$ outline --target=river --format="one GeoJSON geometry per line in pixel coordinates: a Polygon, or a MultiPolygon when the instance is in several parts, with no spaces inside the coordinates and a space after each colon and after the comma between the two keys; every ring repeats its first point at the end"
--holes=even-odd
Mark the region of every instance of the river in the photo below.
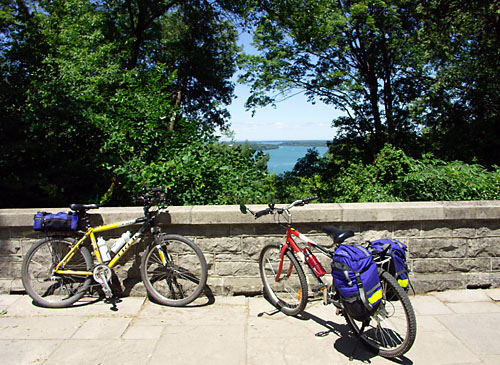
{"type": "MultiPolygon", "coordinates": [[[[309,149],[314,148],[319,152],[320,156],[322,156],[329,149],[326,147],[298,146],[280,145],[279,149],[264,150],[265,153],[269,154],[270,158],[268,165],[268,169],[270,173],[280,174],[286,171],[291,171],[295,165],[298,159],[304,157],[309,149]]],[[[267,141],[261,143],[272,143],[267,141]]],[[[276,142],[277,145],[282,142],[276,142]]]]}

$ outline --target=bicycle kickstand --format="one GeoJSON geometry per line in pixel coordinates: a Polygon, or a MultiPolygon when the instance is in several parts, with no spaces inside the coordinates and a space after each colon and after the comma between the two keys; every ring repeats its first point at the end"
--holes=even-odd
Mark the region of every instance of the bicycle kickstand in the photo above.
{"type": "MultiPolygon", "coordinates": [[[[349,358],[349,361],[353,361],[354,359],[354,355],[360,342],[360,340],[358,337],[355,346],[351,355],[349,358]]],[[[363,334],[364,330],[366,326],[366,321],[364,321],[360,330],[360,334],[363,334]]]]}

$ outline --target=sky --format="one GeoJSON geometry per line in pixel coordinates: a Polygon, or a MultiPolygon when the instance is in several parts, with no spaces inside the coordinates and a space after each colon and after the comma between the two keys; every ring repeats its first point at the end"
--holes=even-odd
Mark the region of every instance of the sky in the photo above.
{"type": "MultiPolygon", "coordinates": [[[[250,86],[236,83],[235,93],[237,97],[227,108],[231,115],[230,124],[230,129],[234,134],[233,139],[237,141],[302,140],[332,140],[335,135],[335,131],[331,126],[332,120],[342,114],[338,110],[319,101],[314,104],[307,101],[307,97],[303,93],[290,97],[283,101],[276,103],[276,107],[270,106],[258,108],[252,118],[252,110],[246,111],[244,105],[249,95],[250,86]]],[[[255,52],[251,44],[251,36],[245,33],[241,33],[238,43],[244,47],[245,52],[251,53],[255,52]]]]}

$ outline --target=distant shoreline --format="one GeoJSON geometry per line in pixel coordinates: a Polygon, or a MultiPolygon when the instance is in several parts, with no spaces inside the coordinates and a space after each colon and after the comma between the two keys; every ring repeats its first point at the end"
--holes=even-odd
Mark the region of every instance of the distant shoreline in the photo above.
{"type": "Polygon", "coordinates": [[[327,140],[278,140],[274,141],[270,140],[269,141],[234,141],[235,144],[239,145],[243,144],[248,143],[249,147],[253,149],[260,150],[265,151],[263,150],[268,150],[277,149],[281,146],[295,146],[318,147],[327,147],[327,140]]]}

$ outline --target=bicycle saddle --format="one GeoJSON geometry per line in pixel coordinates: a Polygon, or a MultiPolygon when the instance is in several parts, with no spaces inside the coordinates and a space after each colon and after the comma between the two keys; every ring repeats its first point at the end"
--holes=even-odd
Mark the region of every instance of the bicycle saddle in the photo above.
{"type": "Polygon", "coordinates": [[[354,232],[351,230],[341,230],[328,227],[324,226],[326,227],[322,227],[323,232],[324,232],[328,234],[333,237],[335,243],[341,243],[348,238],[354,236],[354,232]]]}
{"type": "Polygon", "coordinates": [[[93,209],[97,209],[100,207],[96,204],[71,204],[70,207],[70,209],[76,211],[93,209]]]}

